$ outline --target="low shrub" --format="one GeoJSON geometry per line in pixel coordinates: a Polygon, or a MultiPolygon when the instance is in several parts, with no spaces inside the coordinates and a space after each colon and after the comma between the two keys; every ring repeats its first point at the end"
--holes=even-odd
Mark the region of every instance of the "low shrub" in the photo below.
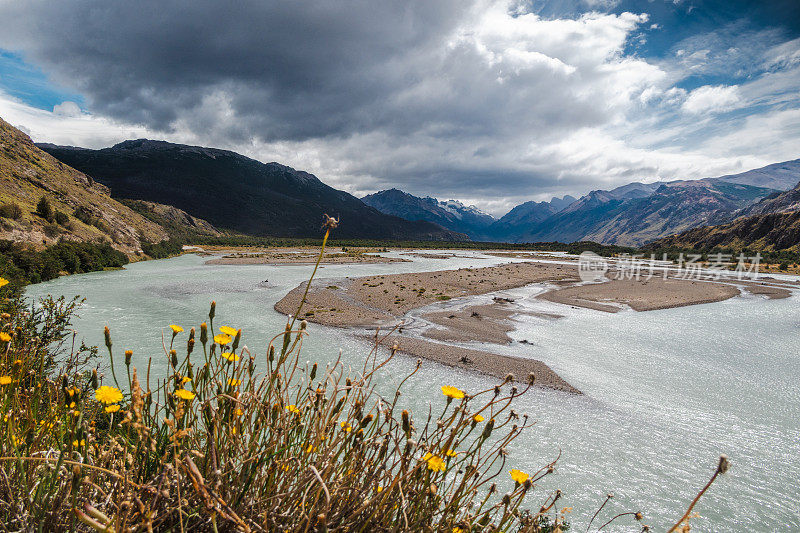
{"type": "Polygon", "coordinates": [[[22,209],[19,204],[15,202],[11,202],[6,204],[0,205],[0,217],[1,217],[13,220],[17,220],[22,217],[22,209]]]}

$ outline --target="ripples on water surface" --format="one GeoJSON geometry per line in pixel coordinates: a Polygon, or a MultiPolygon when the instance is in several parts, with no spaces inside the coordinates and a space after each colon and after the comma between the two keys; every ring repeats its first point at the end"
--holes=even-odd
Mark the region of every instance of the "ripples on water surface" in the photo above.
{"type": "MultiPolygon", "coordinates": [[[[798,296],[770,301],[753,297],[676,309],[610,314],[533,301],[531,290],[507,291],[523,306],[567,315],[558,320],[521,316],[514,338],[531,342],[490,349],[513,355],[541,359],[586,394],[578,396],[538,389],[520,399],[517,409],[536,419],[538,423],[514,443],[508,464],[531,471],[564,451],[555,474],[543,486],[564,491],[564,505],[574,506],[574,531],[581,531],[608,491],[617,495],[602,514],[642,510],[649,524],[663,530],[676,520],[713,471],[719,453],[729,454],[733,468],[711,488],[696,509],[702,516],[692,522],[698,531],[790,531],[800,528],[800,377],[798,296]]],[[[134,349],[134,362],[142,368],[153,355],[155,375],[166,369],[159,330],[174,322],[188,328],[205,320],[210,300],[217,300],[217,324],[243,327],[245,344],[256,354],[263,355],[267,339],[282,330],[286,319],[273,310],[274,303],[311,273],[308,265],[205,266],[201,257],[190,255],[172,259],[132,264],[124,270],[67,277],[29,287],[28,296],[79,294],[87,299],[75,326],[88,343],[102,345],[102,327],[110,326],[116,350],[134,349]]],[[[513,261],[459,251],[460,258],[447,260],[413,257],[413,263],[322,266],[317,277],[339,277],[485,266],[513,261]]],[[[451,384],[473,391],[495,384],[488,378],[428,363],[406,386],[404,398],[421,413],[431,401],[441,402],[440,385],[451,384]]],[[[345,361],[359,367],[369,347],[342,331],[311,324],[303,359],[332,362],[341,347],[345,361]]],[[[415,363],[409,358],[397,358],[385,371],[386,388],[415,363]]],[[[614,531],[639,531],[630,525],[614,531]]]]}

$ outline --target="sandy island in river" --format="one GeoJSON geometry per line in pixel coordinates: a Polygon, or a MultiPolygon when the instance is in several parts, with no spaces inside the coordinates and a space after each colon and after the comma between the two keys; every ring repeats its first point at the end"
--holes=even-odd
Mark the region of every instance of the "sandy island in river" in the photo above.
{"type": "MultiPolygon", "coordinates": [[[[489,267],[402,274],[378,275],[333,281],[321,280],[313,283],[300,316],[310,321],[330,326],[371,328],[376,327],[399,328],[389,342],[399,344],[401,352],[457,367],[502,377],[511,372],[520,380],[530,372],[535,372],[539,385],[579,393],[542,362],[530,359],[512,357],[445,344],[449,342],[483,342],[506,344],[512,340],[506,334],[514,329],[508,318],[524,313],[514,308],[511,300],[497,297],[489,304],[469,305],[453,311],[432,311],[421,316],[437,326],[422,333],[430,340],[402,335],[403,316],[410,310],[454,298],[491,293],[536,283],[548,283],[552,288],[538,297],[551,302],[615,313],[627,306],[637,312],[722,301],[740,294],[740,287],[751,293],[774,298],[786,298],[792,293],[776,281],[746,282],[719,280],[687,280],[658,276],[643,280],[611,279],[602,283],[581,284],[575,266],[552,263],[524,262],[489,267]]],[[[307,284],[303,283],[274,305],[277,311],[287,314],[295,313],[307,284]]],[[[614,278],[616,273],[612,270],[607,276],[614,278]]],[[[555,319],[557,314],[545,316],[555,319]]]]}
{"type": "MultiPolygon", "coordinates": [[[[270,249],[246,250],[239,249],[203,250],[207,253],[211,252],[224,254],[220,257],[208,260],[205,264],[218,265],[243,265],[266,264],[314,264],[318,258],[319,248],[268,248],[270,249]]],[[[409,260],[401,258],[391,258],[378,255],[382,250],[378,249],[346,248],[328,248],[321,261],[322,264],[365,264],[378,263],[409,262],[409,260]]]]}

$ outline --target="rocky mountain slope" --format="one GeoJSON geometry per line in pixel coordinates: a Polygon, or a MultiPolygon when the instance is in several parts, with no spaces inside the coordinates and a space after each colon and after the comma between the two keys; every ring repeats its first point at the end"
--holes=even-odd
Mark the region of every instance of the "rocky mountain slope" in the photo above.
{"type": "Polygon", "coordinates": [[[765,198],[749,207],[739,211],[742,216],[727,224],[712,226],[699,227],[653,242],[651,246],[677,247],[703,249],[710,249],[716,247],[745,248],[774,251],[785,250],[800,251],[800,182],[794,189],[781,193],[776,193],[765,198]]]}
{"type": "Polygon", "coordinates": [[[793,188],[800,180],[800,159],[788,161],[772,164],[767,166],[733,175],[727,175],[712,179],[725,182],[769,188],[777,190],[788,190],[793,188]]]}
{"type": "MultiPolygon", "coordinates": [[[[577,200],[561,211],[543,219],[524,220],[508,225],[504,239],[515,242],[531,242],[552,241],[571,242],[587,240],[608,244],[635,246],[695,227],[729,222],[746,211],[763,198],[781,194],[772,187],[791,188],[800,180],[800,160],[776,164],[735,175],[699,180],[683,180],[645,184],[636,182],[610,190],[595,190],[577,200]]],[[[777,202],[791,202],[791,198],[783,196],[777,202]]]]}
{"type": "Polygon", "coordinates": [[[464,240],[466,236],[425,221],[414,222],[383,214],[349,194],[326,185],[313,175],[276,163],[265,164],[230,151],[141,139],[121,143],[109,148],[98,150],[40,144],[42,149],[68,164],[86,173],[110,188],[114,197],[148,201],[174,206],[194,217],[205,219],[216,227],[251,235],[287,237],[315,237],[321,234],[320,227],[325,213],[341,219],[341,227],[335,232],[338,238],[352,238],[439,240],[464,240]]]}
{"type": "Polygon", "coordinates": [[[780,193],[774,193],[764,198],[758,202],[742,210],[736,214],[743,216],[787,212],[800,210],[800,180],[793,189],[780,193]]]}
{"type": "Polygon", "coordinates": [[[738,249],[747,248],[752,250],[771,251],[789,250],[800,252],[800,211],[747,216],[739,218],[727,224],[695,228],[680,234],[657,240],[650,244],[653,248],[670,247],[688,248],[706,250],[718,247],[738,249]]]}
{"type": "Polygon", "coordinates": [[[121,203],[111,198],[108,188],[37,148],[27,135],[0,119],[0,239],[40,244],[51,244],[61,238],[79,241],[109,241],[117,248],[126,252],[141,250],[141,236],[151,242],[157,242],[167,238],[167,232],[157,224],[147,219],[121,203]],[[38,206],[43,197],[47,201],[38,206]]]}
{"type": "Polygon", "coordinates": [[[461,203],[453,200],[442,201],[429,197],[417,197],[394,188],[365,196],[361,198],[364,203],[386,214],[400,217],[410,221],[422,220],[434,223],[451,230],[466,234],[473,240],[483,240],[486,235],[486,231],[495,221],[494,217],[483,212],[472,206],[465,206],[461,203]]]}
{"type": "Polygon", "coordinates": [[[773,192],[769,189],[710,180],[675,181],[662,184],[650,195],[642,197],[620,197],[596,191],[578,201],[567,209],[544,222],[540,228],[517,239],[522,241],[589,240],[609,244],[636,246],[660,237],[672,234],[694,227],[728,221],[734,212],[773,192]]]}

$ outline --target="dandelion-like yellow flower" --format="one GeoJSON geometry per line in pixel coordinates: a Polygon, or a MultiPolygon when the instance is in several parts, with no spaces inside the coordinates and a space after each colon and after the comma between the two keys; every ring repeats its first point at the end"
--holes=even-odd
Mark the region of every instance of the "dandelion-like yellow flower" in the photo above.
{"type": "Polygon", "coordinates": [[[11,376],[5,375],[4,376],[0,376],[0,385],[8,385],[12,383],[12,379],[11,376]]]}
{"type": "Polygon", "coordinates": [[[439,471],[443,471],[447,468],[444,461],[441,457],[428,453],[422,459],[427,462],[427,468],[430,470],[435,472],[439,471]]]}
{"type": "Polygon", "coordinates": [[[443,394],[449,398],[458,399],[464,398],[464,392],[454,387],[450,386],[442,386],[441,389],[443,394]]]}
{"type": "Polygon", "coordinates": [[[0,288],[10,283],[9,282],[6,278],[0,277],[0,288]]]}
{"type": "Polygon", "coordinates": [[[473,417],[473,420],[478,423],[484,421],[484,417],[483,416],[478,414],[473,417]]]}
{"type": "Polygon", "coordinates": [[[239,360],[240,358],[236,353],[230,352],[223,352],[221,355],[222,357],[230,362],[235,362],[239,360]]]}
{"type": "Polygon", "coordinates": [[[238,408],[235,410],[235,414],[238,416],[244,415],[242,409],[238,408]]]}
{"type": "Polygon", "coordinates": [[[238,386],[241,382],[240,380],[234,379],[232,378],[228,380],[228,385],[234,387],[238,386]]]}
{"type": "Polygon", "coordinates": [[[347,432],[351,432],[352,430],[352,425],[346,422],[341,422],[340,425],[343,431],[347,432]]]}
{"type": "Polygon", "coordinates": [[[195,398],[195,394],[192,392],[188,390],[184,389],[178,389],[174,394],[180,399],[189,401],[195,398]]]}
{"type": "Polygon", "coordinates": [[[120,390],[116,388],[105,385],[98,388],[95,393],[95,399],[99,402],[106,404],[111,404],[120,402],[123,398],[123,396],[120,390]]]}
{"type": "Polygon", "coordinates": [[[173,332],[173,334],[176,334],[184,331],[182,327],[177,325],[173,325],[175,324],[169,326],[173,332]]]}
{"type": "Polygon", "coordinates": [[[227,345],[231,342],[231,338],[229,335],[223,334],[219,334],[214,336],[214,341],[221,346],[227,345]]]}
{"type": "Polygon", "coordinates": [[[119,411],[120,410],[120,406],[116,404],[114,405],[110,405],[105,408],[105,412],[108,413],[114,413],[119,411]]]}
{"type": "Polygon", "coordinates": [[[85,446],[86,442],[85,439],[81,439],[80,441],[76,440],[74,440],[72,444],[76,447],[81,446],[85,446]]]}
{"type": "Polygon", "coordinates": [[[294,405],[289,405],[285,408],[289,411],[295,414],[298,414],[298,416],[301,412],[299,408],[298,408],[294,405]]]}
{"type": "Polygon", "coordinates": [[[445,454],[445,455],[449,457],[453,457],[457,456],[457,452],[456,452],[452,450],[447,450],[445,454]]]}
{"type": "Polygon", "coordinates": [[[530,476],[526,473],[522,471],[516,469],[512,469],[509,473],[515,482],[520,484],[524,483],[528,480],[530,476]]]}
{"type": "Polygon", "coordinates": [[[0,341],[7,342],[11,341],[11,337],[8,333],[4,332],[0,332],[0,341]]]}
{"type": "Polygon", "coordinates": [[[452,529],[452,533],[466,533],[465,530],[460,527],[457,526],[452,529]]]}
{"type": "Polygon", "coordinates": [[[376,488],[376,492],[379,493],[381,493],[383,491],[383,487],[381,486],[377,486],[376,488]]]}
{"type": "Polygon", "coordinates": [[[182,383],[184,384],[190,382],[191,382],[191,378],[187,376],[184,376],[181,380],[182,383]]]}
{"type": "Polygon", "coordinates": [[[219,329],[221,333],[234,337],[237,335],[238,331],[234,328],[227,326],[223,326],[219,328],[219,329]]]}

